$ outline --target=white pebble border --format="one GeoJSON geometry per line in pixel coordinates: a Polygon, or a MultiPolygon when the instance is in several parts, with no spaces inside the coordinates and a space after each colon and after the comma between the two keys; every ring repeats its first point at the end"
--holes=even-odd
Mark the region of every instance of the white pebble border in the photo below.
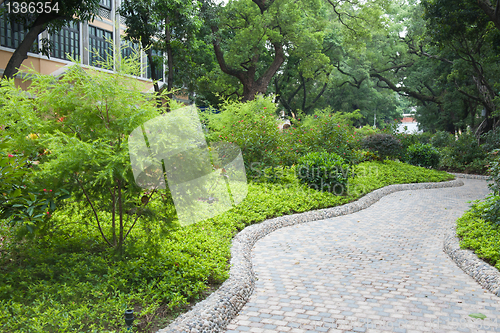
{"type": "MultiPolygon", "coordinates": [[[[473,278],[484,288],[490,291],[500,298],[500,271],[494,267],[477,257],[473,250],[465,249],[461,249],[460,246],[458,237],[456,235],[456,227],[453,227],[445,238],[443,245],[443,249],[450,257],[462,270],[473,278]]],[[[461,178],[489,180],[488,176],[473,175],[465,174],[453,174],[456,176],[461,178]]]]}
{"type": "Polygon", "coordinates": [[[157,333],[185,332],[194,333],[204,333],[221,332],[243,307],[253,292],[255,284],[255,275],[252,268],[251,251],[254,245],[259,239],[280,228],[306,222],[320,220],[353,213],[369,207],[384,196],[399,191],[463,186],[463,181],[456,179],[451,181],[432,183],[395,184],[378,189],[353,202],[341,206],[279,217],[264,221],[247,227],[236,235],[232,242],[229,278],[214,292],[206,299],[198,303],[188,312],[179,316],[176,320],[164,329],[160,329],[157,333]]]}

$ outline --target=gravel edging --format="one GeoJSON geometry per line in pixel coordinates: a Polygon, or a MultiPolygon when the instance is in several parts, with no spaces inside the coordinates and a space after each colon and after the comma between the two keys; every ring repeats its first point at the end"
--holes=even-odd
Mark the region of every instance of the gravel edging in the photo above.
{"type": "MultiPolygon", "coordinates": [[[[500,271],[495,268],[478,257],[473,250],[460,248],[459,239],[456,235],[456,227],[452,227],[449,233],[445,237],[443,245],[443,251],[466,273],[473,278],[484,288],[488,290],[500,298],[500,271]]],[[[454,175],[461,178],[490,180],[488,176],[451,173],[454,175]]]]}
{"type": "Polygon", "coordinates": [[[340,206],[273,218],[247,227],[236,235],[232,242],[229,278],[223,283],[221,287],[204,300],[198,303],[188,312],[179,316],[176,320],[164,329],[160,329],[157,333],[185,332],[193,333],[210,332],[221,332],[238,313],[243,307],[253,292],[256,280],[251,261],[251,251],[254,245],[259,239],[280,228],[306,222],[320,220],[353,213],[369,207],[384,196],[398,191],[411,190],[456,187],[465,185],[460,179],[450,181],[434,183],[394,184],[373,191],[353,202],[340,206]]]}
{"type": "Polygon", "coordinates": [[[500,272],[494,267],[480,259],[471,249],[460,249],[459,240],[456,236],[456,229],[453,227],[449,234],[445,237],[443,245],[443,251],[450,256],[451,259],[466,273],[473,278],[484,288],[488,290],[500,298],[500,272]]]}
{"type": "Polygon", "coordinates": [[[459,178],[472,179],[489,180],[490,178],[490,176],[482,175],[469,174],[459,173],[449,173],[459,178]]]}

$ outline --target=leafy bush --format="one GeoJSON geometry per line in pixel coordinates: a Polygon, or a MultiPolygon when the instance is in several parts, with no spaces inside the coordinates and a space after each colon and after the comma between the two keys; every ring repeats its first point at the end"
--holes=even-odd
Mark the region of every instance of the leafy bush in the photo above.
{"type": "Polygon", "coordinates": [[[356,151],[359,147],[359,135],[356,130],[352,125],[355,120],[362,116],[357,112],[347,113],[335,112],[328,109],[324,110],[317,110],[315,114],[306,116],[296,128],[294,134],[294,129],[288,130],[290,134],[283,133],[284,138],[290,143],[298,141],[303,145],[303,153],[314,152],[321,152],[336,153],[352,164],[359,163],[361,157],[356,151]]]}
{"type": "Polygon", "coordinates": [[[451,133],[443,131],[437,131],[434,135],[430,140],[430,142],[434,147],[439,148],[447,147],[451,146],[454,142],[455,138],[451,133]]]}
{"type": "Polygon", "coordinates": [[[359,144],[358,136],[351,124],[353,120],[359,117],[358,113],[345,114],[341,113],[332,113],[328,110],[318,111],[313,115],[306,116],[299,121],[293,121],[292,126],[282,131],[278,129],[278,120],[276,114],[276,107],[271,97],[258,97],[254,100],[244,103],[227,101],[222,107],[219,113],[206,112],[201,115],[209,131],[207,136],[209,141],[227,141],[236,143],[242,150],[243,157],[248,176],[253,177],[262,173],[264,169],[282,166],[289,167],[297,163],[300,157],[310,152],[332,152],[336,153],[352,163],[359,163],[361,156],[355,151],[359,144]]]}
{"type": "MultiPolygon", "coordinates": [[[[10,225],[18,227],[19,235],[24,235],[26,232],[33,233],[35,229],[45,225],[56,208],[56,203],[63,199],[69,197],[68,192],[63,189],[58,190],[48,189],[44,189],[38,193],[33,183],[29,181],[28,177],[32,170],[32,164],[20,153],[9,154],[0,150],[0,176],[2,180],[0,184],[0,219],[7,219],[10,225]]],[[[0,148],[7,149],[12,148],[9,144],[9,138],[0,138],[0,148]]]]}
{"type": "Polygon", "coordinates": [[[305,183],[310,187],[320,191],[325,191],[337,194],[344,194],[348,179],[351,175],[349,166],[342,157],[334,153],[329,154],[325,152],[320,153],[316,152],[308,154],[299,160],[299,162],[296,168],[297,176],[301,181],[305,183]]]}
{"type": "Polygon", "coordinates": [[[481,149],[481,148],[478,144],[476,137],[471,133],[463,133],[457,138],[459,139],[453,141],[449,147],[445,147],[441,149],[441,153],[440,168],[462,172],[467,172],[483,174],[486,170],[486,163],[487,153],[481,149]]]}
{"type": "Polygon", "coordinates": [[[500,147],[500,128],[495,128],[497,129],[489,131],[486,133],[482,134],[481,139],[484,142],[481,144],[481,148],[486,152],[491,152],[499,147],[500,147]]]}
{"type": "Polygon", "coordinates": [[[393,136],[389,134],[375,134],[363,138],[362,143],[362,147],[370,150],[375,153],[383,160],[387,158],[395,158],[399,157],[402,151],[402,146],[400,141],[393,136]]]}
{"type": "Polygon", "coordinates": [[[232,101],[225,101],[221,108],[219,113],[207,112],[200,114],[208,130],[207,139],[210,142],[225,141],[237,144],[241,148],[246,170],[251,175],[260,172],[264,169],[271,166],[276,166],[280,164],[279,151],[283,148],[279,146],[279,131],[276,120],[276,107],[271,98],[258,96],[252,101],[244,103],[232,101]]]}
{"type": "Polygon", "coordinates": [[[406,154],[407,154],[407,163],[418,166],[433,168],[437,167],[439,163],[440,154],[438,150],[430,144],[425,144],[417,143],[419,144],[414,144],[408,147],[406,154]]]}
{"type": "MultiPolygon", "coordinates": [[[[138,210],[138,206],[145,206],[148,201],[142,204],[140,200],[145,191],[136,184],[130,163],[128,139],[130,133],[142,124],[160,114],[154,99],[144,95],[139,82],[124,73],[111,74],[99,71],[85,71],[77,64],[68,69],[63,77],[58,79],[51,76],[34,73],[28,92],[37,98],[32,99],[14,86],[7,83],[2,83],[2,92],[7,96],[16,96],[16,104],[12,104],[6,97],[0,97],[0,104],[6,104],[0,111],[1,116],[12,114],[8,132],[14,138],[12,144],[27,156],[39,158],[30,177],[39,193],[45,188],[65,190],[91,207],[95,225],[100,230],[103,241],[119,251],[135,224],[131,224],[126,228],[123,221],[127,216],[125,211],[135,211],[134,218],[139,219],[144,207],[138,210]],[[26,118],[31,120],[31,125],[27,127],[26,118]]],[[[25,206],[39,198],[35,195],[31,195],[25,206]]],[[[179,104],[172,101],[170,105],[171,109],[180,108],[179,104]]],[[[26,207],[27,213],[32,208],[26,207]]]]}
{"type": "Polygon", "coordinates": [[[490,189],[492,190],[495,195],[500,195],[500,149],[494,149],[490,154],[492,157],[492,162],[490,163],[488,172],[490,176],[490,180],[494,181],[493,182],[492,184],[489,184],[490,189]]]}
{"type": "Polygon", "coordinates": [[[491,161],[489,165],[488,174],[490,175],[490,179],[493,183],[488,184],[489,188],[493,191],[493,195],[489,196],[487,200],[489,206],[486,207],[483,212],[483,216],[486,220],[494,223],[500,226],[500,154],[500,149],[495,149],[489,154],[492,156],[491,161]]]}

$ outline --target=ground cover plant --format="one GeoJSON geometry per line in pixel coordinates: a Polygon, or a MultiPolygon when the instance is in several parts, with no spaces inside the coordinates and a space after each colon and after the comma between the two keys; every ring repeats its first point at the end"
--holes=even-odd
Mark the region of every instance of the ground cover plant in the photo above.
{"type": "Polygon", "coordinates": [[[500,241],[500,228],[498,224],[492,223],[489,219],[485,217],[485,211],[488,211],[494,203],[500,201],[500,196],[493,196],[482,202],[475,202],[469,210],[461,217],[457,221],[457,235],[460,239],[460,247],[474,250],[475,254],[499,270],[500,270],[500,241]]]}
{"type": "MultiPolygon", "coordinates": [[[[169,323],[161,318],[171,319],[186,303],[198,300],[207,292],[227,278],[231,239],[240,230],[249,225],[274,217],[344,204],[378,188],[394,183],[441,181],[451,179],[450,175],[397,162],[381,162],[364,162],[356,166],[356,177],[349,180],[346,196],[339,196],[309,188],[296,177],[294,168],[281,170],[278,181],[271,183],[257,183],[250,181],[248,197],[237,207],[214,218],[183,228],[157,220],[150,220],[141,228],[136,229],[124,247],[124,257],[120,260],[114,259],[111,249],[103,245],[98,231],[88,223],[89,208],[83,209],[79,203],[69,203],[54,214],[54,228],[49,230],[45,236],[16,242],[13,234],[2,228],[3,241],[0,270],[0,331],[79,331],[114,332],[124,329],[123,310],[133,307],[136,311],[136,328],[140,331],[153,331],[169,323]]],[[[159,197],[153,200],[152,210],[166,205],[159,197]]],[[[171,209],[161,217],[166,221],[176,216],[171,209]]]]}
{"type": "Polygon", "coordinates": [[[483,259],[499,270],[500,270],[500,172],[500,149],[496,149],[491,152],[492,158],[488,172],[489,172],[491,183],[488,184],[492,192],[484,201],[475,201],[472,206],[462,217],[457,220],[457,236],[461,238],[460,243],[461,248],[466,248],[474,250],[478,257],[483,259]]]}

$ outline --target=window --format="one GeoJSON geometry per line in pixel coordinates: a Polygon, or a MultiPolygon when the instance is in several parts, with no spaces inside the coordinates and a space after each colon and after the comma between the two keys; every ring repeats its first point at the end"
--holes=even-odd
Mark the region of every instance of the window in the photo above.
{"type": "MultiPolygon", "coordinates": [[[[163,56],[161,51],[152,50],[152,54],[153,60],[154,60],[157,67],[155,72],[158,80],[163,80],[164,73],[163,68],[163,56]]],[[[149,61],[146,56],[147,61],[146,62],[147,69],[146,67],[146,76],[149,80],[150,79],[152,78],[151,73],[151,68],[149,64],[149,61]]]]}
{"type": "Polygon", "coordinates": [[[111,10],[111,0],[100,0],[99,5],[100,3],[100,6],[105,8],[109,10],[111,10]]]}
{"type": "Polygon", "coordinates": [[[139,48],[137,43],[124,40],[121,40],[121,55],[123,59],[128,58],[132,56],[138,49],[139,48]]]}
{"type": "Polygon", "coordinates": [[[108,57],[112,57],[113,53],[112,44],[108,41],[112,40],[112,32],[105,30],[89,25],[89,53],[90,65],[98,67],[97,61],[109,61],[108,57]]]}
{"type": "MultiPolygon", "coordinates": [[[[10,48],[15,49],[20,45],[28,31],[23,24],[8,21],[5,13],[4,15],[0,15],[0,45],[6,47],[10,48]]],[[[38,47],[36,41],[31,48],[30,52],[34,53],[38,53],[38,47]]]]}
{"type": "Polygon", "coordinates": [[[50,55],[56,58],[69,60],[67,55],[69,54],[72,58],[76,58],[80,56],[80,42],[79,25],[78,23],[70,22],[68,26],[62,28],[59,32],[50,35],[51,46],[51,50],[50,55]]]}

